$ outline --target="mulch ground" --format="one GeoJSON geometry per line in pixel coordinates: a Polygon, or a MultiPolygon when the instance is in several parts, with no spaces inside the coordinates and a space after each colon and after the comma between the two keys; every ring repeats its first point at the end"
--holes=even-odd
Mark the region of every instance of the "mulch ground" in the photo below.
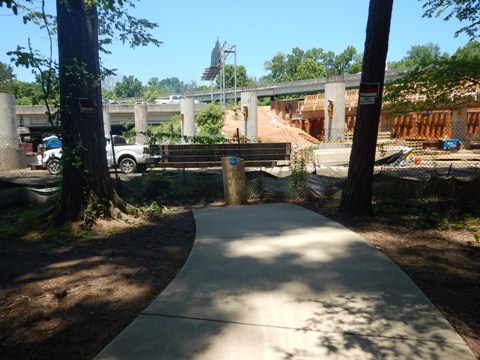
{"type": "Polygon", "coordinates": [[[12,238],[0,240],[0,359],[91,359],[146,307],[172,280],[186,261],[194,240],[195,226],[192,212],[182,209],[177,209],[140,225],[130,226],[115,222],[100,222],[97,228],[97,235],[77,238],[43,240],[12,238]]]}

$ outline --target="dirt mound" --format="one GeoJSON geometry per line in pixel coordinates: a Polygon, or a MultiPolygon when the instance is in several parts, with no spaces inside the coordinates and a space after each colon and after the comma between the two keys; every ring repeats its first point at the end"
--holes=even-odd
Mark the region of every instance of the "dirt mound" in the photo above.
{"type": "MultiPolygon", "coordinates": [[[[267,142],[289,142],[296,147],[301,147],[301,148],[313,146],[320,142],[301,129],[290,126],[288,123],[271,111],[269,107],[261,106],[257,108],[258,134],[259,141],[266,143],[267,142]]],[[[236,137],[237,127],[242,135],[241,115],[240,110],[235,111],[231,110],[227,110],[225,118],[225,122],[223,127],[223,131],[227,136],[236,137]]]]}

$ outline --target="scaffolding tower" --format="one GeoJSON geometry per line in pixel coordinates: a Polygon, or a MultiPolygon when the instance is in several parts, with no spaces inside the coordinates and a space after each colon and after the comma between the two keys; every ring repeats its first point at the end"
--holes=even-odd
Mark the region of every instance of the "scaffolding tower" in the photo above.
{"type": "Polygon", "coordinates": [[[225,65],[227,61],[233,53],[234,65],[234,102],[237,103],[237,75],[236,52],[236,45],[231,45],[226,42],[225,41],[221,47],[218,38],[217,40],[211,54],[211,62],[209,67],[205,69],[201,79],[207,81],[211,81],[211,101],[213,101],[213,82],[220,73],[221,78],[219,84],[220,82],[220,102],[224,107],[226,104],[226,89],[225,85],[226,81],[225,76],[225,65]]]}

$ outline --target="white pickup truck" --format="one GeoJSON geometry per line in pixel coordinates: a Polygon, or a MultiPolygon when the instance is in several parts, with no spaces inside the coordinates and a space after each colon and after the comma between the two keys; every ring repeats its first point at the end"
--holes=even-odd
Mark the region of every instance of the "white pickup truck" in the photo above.
{"type": "MultiPolygon", "coordinates": [[[[158,145],[147,145],[127,144],[125,138],[114,134],[111,138],[107,136],[106,141],[107,161],[109,167],[117,166],[124,173],[132,173],[144,167],[149,164],[156,164],[162,160],[162,156],[158,145]],[[113,138],[113,152],[111,142],[113,138]]],[[[50,174],[55,175],[59,174],[62,170],[62,168],[60,160],[62,156],[62,148],[54,148],[56,149],[47,150],[43,153],[41,162],[43,168],[47,169],[50,174]]]]}
{"type": "Polygon", "coordinates": [[[180,104],[181,99],[185,99],[185,96],[179,95],[171,95],[169,96],[160,98],[155,100],[155,104],[180,104]]]}

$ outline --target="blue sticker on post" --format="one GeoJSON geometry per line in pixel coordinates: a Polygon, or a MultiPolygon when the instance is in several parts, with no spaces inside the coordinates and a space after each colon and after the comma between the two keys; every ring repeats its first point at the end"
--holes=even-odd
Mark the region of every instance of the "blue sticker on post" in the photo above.
{"type": "Polygon", "coordinates": [[[237,161],[237,158],[235,157],[230,157],[229,159],[230,165],[236,165],[237,161]]]}

